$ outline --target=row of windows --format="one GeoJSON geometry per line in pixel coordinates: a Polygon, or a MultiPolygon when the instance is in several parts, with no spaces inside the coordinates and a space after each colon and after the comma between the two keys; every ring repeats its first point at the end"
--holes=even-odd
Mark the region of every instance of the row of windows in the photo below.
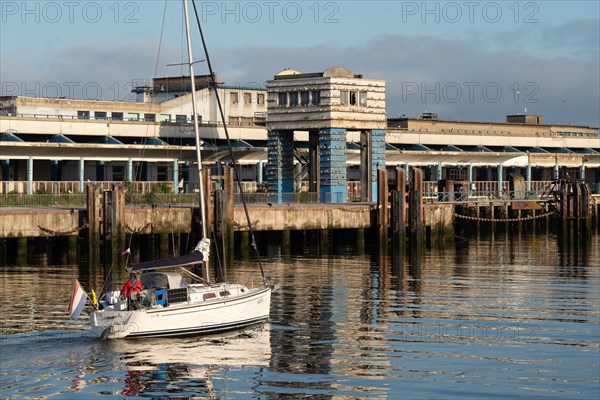
{"type": "MultiPolygon", "coordinates": [[[[239,102],[239,93],[237,92],[231,92],[230,95],[230,99],[232,104],[238,104],[239,102]]],[[[252,93],[245,92],[243,95],[244,104],[247,105],[252,103],[252,93]]],[[[264,105],[265,103],[265,94],[259,93],[258,92],[256,99],[256,103],[259,105],[264,105]]]]}
{"type": "MultiPolygon", "coordinates": [[[[111,112],[110,117],[106,111],[95,111],[91,116],[91,112],[86,110],[81,110],[77,112],[77,118],[80,119],[110,120],[117,121],[138,121],[157,122],[157,114],[151,113],[142,113],[144,114],[130,112],[126,113],[122,112],[111,112]]],[[[188,117],[187,115],[175,115],[175,123],[183,123],[192,122],[193,116],[188,117]]],[[[158,118],[160,122],[172,122],[173,118],[171,114],[160,114],[158,118]]]]}
{"type": "MultiPolygon", "coordinates": [[[[321,91],[292,91],[290,92],[279,92],[277,100],[279,107],[287,107],[302,106],[317,105],[321,104],[321,91]]],[[[340,90],[340,105],[360,106],[367,107],[367,91],[358,91],[340,90]]]]}
{"type": "Polygon", "coordinates": [[[292,92],[282,92],[278,93],[278,106],[281,107],[305,106],[312,105],[319,105],[321,102],[321,95],[320,91],[294,91],[292,92]]]}

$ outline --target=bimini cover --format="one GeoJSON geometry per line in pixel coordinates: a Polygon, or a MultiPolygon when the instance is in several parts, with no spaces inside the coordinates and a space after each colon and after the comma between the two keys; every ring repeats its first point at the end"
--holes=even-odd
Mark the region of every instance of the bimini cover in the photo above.
{"type": "Polygon", "coordinates": [[[129,271],[146,270],[151,269],[155,269],[173,267],[188,266],[192,265],[197,264],[203,261],[203,257],[202,253],[198,251],[195,251],[190,254],[171,258],[167,258],[150,261],[141,263],[133,264],[128,268],[129,271]]]}
{"type": "Polygon", "coordinates": [[[166,272],[149,272],[141,275],[140,280],[141,278],[142,284],[144,289],[177,289],[189,286],[180,273],[166,272]]]}

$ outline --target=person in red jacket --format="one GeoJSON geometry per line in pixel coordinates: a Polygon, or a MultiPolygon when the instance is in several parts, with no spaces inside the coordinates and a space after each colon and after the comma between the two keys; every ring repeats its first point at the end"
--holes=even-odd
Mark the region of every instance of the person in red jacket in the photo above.
{"type": "Polygon", "coordinates": [[[142,285],[136,274],[132,272],[129,279],[125,284],[121,291],[120,295],[121,299],[126,299],[124,298],[130,299],[134,295],[139,294],[142,289],[142,285]]]}

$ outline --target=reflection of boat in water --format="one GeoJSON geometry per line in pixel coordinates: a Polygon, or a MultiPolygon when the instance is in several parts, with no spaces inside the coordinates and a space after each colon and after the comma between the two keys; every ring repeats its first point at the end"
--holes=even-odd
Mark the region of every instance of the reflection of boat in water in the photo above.
{"type": "MultiPolygon", "coordinates": [[[[118,341],[106,341],[99,343],[103,352],[109,351],[118,354],[123,363],[126,374],[122,394],[129,396],[148,395],[164,398],[174,394],[184,394],[190,398],[203,397],[207,395],[215,396],[215,379],[221,379],[222,374],[233,368],[264,368],[269,366],[271,357],[270,331],[267,325],[260,325],[246,330],[208,336],[177,338],[150,338],[138,340],[118,341]]],[[[249,387],[245,389],[251,392],[256,389],[249,387]]]]}
{"type": "Polygon", "coordinates": [[[188,337],[173,339],[163,338],[159,339],[153,338],[130,341],[110,341],[102,343],[105,350],[117,352],[126,363],[136,370],[153,370],[161,364],[184,364],[193,369],[201,369],[208,366],[255,366],[260,367],[269,365],[271,356],[271,347],[269,325],[265,324],[239,331],[231,332],[225,332],[221,334],[196,337],[188,337]]]}
{"type": "MultiPolygon", "coordinates": [[[[199,185],[200,211],[202,223],[202,237],[192,254],[177,257],[146,262],[131,266],[131,270],[142,271],[142,299],[132,304],[129,300],[120,300],[118,292],[108,293],[106,302],[90,314],[91,332],[98,337],[112,339],[131,337],[152,337],[214,333],[244,327],[264,321],[269,318],[271,293],[272,288],[268,285],[259,258],[258,262],[262,276],[262,286],[255,288],[249,288],[241,284],[223,283],[210,283],[208,270],[210,246],[206,224],[205,186],[202,171],[198,118],[194,123],[199,185]],[[184,268],[202,264],[205,271],[204,280],[184,268]],[[178,268],[178,272],[163,272],[165,268],[178,268]]],[[[186,29],[193,115],[198,115],[197,109],[194,66],[190,33],[187,0],[183,0],[186,29]]],[[[229,146],[230,154],[246,212],[250,233],[253,237],[251,224],[240,182],[240,175],[233,154],[222,108],[219,106],[224,129],[229,146]]],[[[212,78],[212,83],[217,102],[220,106],[215,76],[210,65],[210,61],[204,45],[206,58],[212,78]]],[[[259,256],[253,239],[253,247],[259,256]]]]}

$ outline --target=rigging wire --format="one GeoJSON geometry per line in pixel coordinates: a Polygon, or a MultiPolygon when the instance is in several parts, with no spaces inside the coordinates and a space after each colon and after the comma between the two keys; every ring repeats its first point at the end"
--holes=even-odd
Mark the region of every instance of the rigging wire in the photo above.
{"type": "Polygon", "coordinates": [[[241,176],[239,171],[239,167],[233,153],[230,137],[225,119],[223,108],[218,93],[216,81],[202,29],[196,5],[195,0],[192,0],[192,4],[204,51],[205,57],[209,71],[212,86],[215,92],[215,97],[223,125],[225,134],[227,140],[229,153],[235,174],[244,210],[248,224],[249,233],[251,238],[251,246],[254,250],[263,280],[266,283],[266,279],[260,256],[257,248],[254,234],[243,188],[241,182],[241,176]]]}

